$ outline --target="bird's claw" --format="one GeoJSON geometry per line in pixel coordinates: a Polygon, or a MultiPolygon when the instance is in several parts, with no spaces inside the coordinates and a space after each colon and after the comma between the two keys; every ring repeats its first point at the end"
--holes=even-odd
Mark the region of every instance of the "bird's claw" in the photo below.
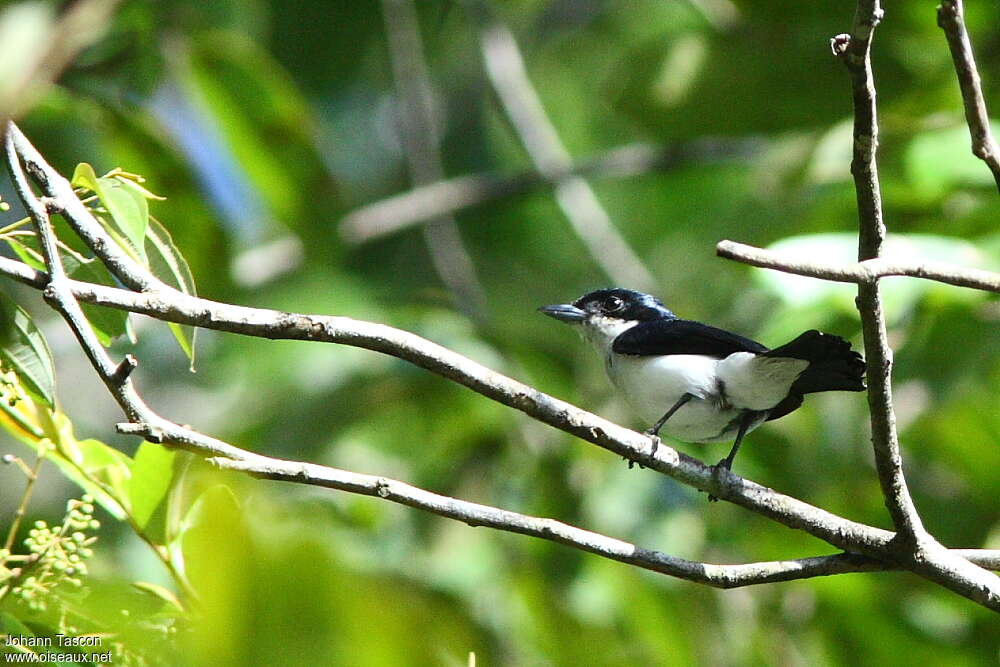
{"type": "MultiPolygon", "coordinates": [[[[727,473],[731,472],[732,459],[726,458],[722,459],[712,467],[713,478],[717,486],[721,485],[720,474],[723,470],[727,473]]],[[[708,502],[718,502],[719,498],[711,493],[708,496],[708,502]]]]}
{"type": "MultiPolygon", "coordinates": [[[[651,444],[648,456],[650,460],[654,459],[657,450],[662,441],[656,433],[651,428],[643,432],[650,438],[651,444]]],[[[637,464],[641,470],[645,468],[643,464],[627,457],[623,457],[623,460],[627,461],[629,469],[632,469],[637,464]]]]}

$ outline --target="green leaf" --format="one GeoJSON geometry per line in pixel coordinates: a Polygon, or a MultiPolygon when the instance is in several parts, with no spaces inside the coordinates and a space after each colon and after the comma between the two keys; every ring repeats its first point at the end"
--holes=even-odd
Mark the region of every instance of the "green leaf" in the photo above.
{"type": "Polygon", "coordinates": [[[74,188],[84,188],[93,192],[111,217],[111,226],[103,216],[96,216],[112,235],[118,243],[145,264],[145,237],[149,219],[148,202],[143,190],[130,187],[124,184],[123,180],[111,177],[97,177],[93,167],[87,163],[79,163],[75,169],[71,184],[74,188]]]}
{"type": "MultiPolygon", "coordinates": [[[[150,216],[145,248],[150,269],[156,277],[173,286],[186,294],[197,296],[193,275],[187,262],[175,244],[168,230],[154,218],[150,216]]],[[[169,326],[181,348],[190,360],[190,370],[194,371],[196,328],[169,322],[169,326]]]]}
{"type": "Polygon", "coordinates": [[[98,178],[92,166],[88,163],[79,163],[76,167],[71,182],[71,186],[75,188],[84,188],[98,194],[100,187],[98,183],[98,178]]]}
{"type": "MultiPolygon", "coordinates": [[[[81,307],[102,345],[108,347],[112,341],[126,333],[129,312],[106,307],[82,303],[81,307]]],[[[97,259],[82,260],[64,258],[64,263],[68,276],[75,280],[97,284],[114,285],[113,278],[105,266],[97,259]]]]}
{"type": "Polygon", "coordinates": [[[100,189],[96,191],[102,202],[112,217],[118,229],[122,231],[132,246],[140,255],[145,263],[145,238],[149,220],[148,202],[145,196],[140,192],[125,185],[117,178],[98,178],[100,189]]]}
{"type": "Polygon", "coordinates": [[[108,491],[120,504],[126,503],[129,497],[129,483],[131,475],[130,466],[131,461],[128,456],[104,443],[95,439],[87,439],[75,442],[79,457],[76,462],[82,470],[95,480],[103,485],[108,491]]]}
{"type": "MultiPolygon", "coordinates": [[[[117,338],[125,333],[128,320],[128,312],[110,308],[81,303],[82,309],[102,345],[107,347],[117,338]]],[[[97,259],[84,257],[72,251],[60,247],[60,254],[66,273],[71,279],[96,284],[114,286],[114,280],[105,266],[97,259]]],[[[41,258],[34,235],[22,235],[18,237],[8,237],[4,239],[21,260],[36,270],[48,271],[41,258]]]]}
{"type": "MultiPolygon", "coordinates": [[[[922,132],[914,137],[907,148],[904,157],[906,172],[911,181],[921,192],[933,195],[940,195],[956,187],[994,187],[994,180],[990,171],[982,161],[975,157],[970,149],[969,129],[963,124],[922,132]]],[[[1000,124],[991,123],[992,132],[1000,134],[1000,124]]]]}
{"type": "Polygon", "coordinates": [[[10,237],[3,238],[20,260],[32,268],[39,271],[47,272],[47,268],[43,260],[34,245],[28,245],[20,239],[34,239],[34,237],[25,235],[20,238],[10,237]]]}
{"type": "Polygon", "coordinates": [[[0,292],[0,361],[5,369],[14,371],[25,389],[32,397],[48,406],[54,406],[55,396],[55,375],[54,362],[48,346],[42,334],[37,328],[29,315],[6,295],[0,292]]]}
{"type": "Polygon", "coordinates": [[[140,528],[145,528],[156,510],[165,499],[173,481],[173,462],[176,454],[159,445],[144,441],[140,446],[131,465],[131,479],[128,485],[128,493],[133,518],[140,528]]]}
{"type": "Polygon", "coordinates": [[[141,591],[168,603],[180,611],[185,611],[184,606],[174,593],[165,587],[147,582],[137,581],[132,583],[133,587],[141,591]]]}
{"type": "Polygon", "coordinates": [[[0,612],[0,633],[9,636],[35,637],[33,631],[27,626],[21,622],[18,618],[7,612],[0,612]]]}

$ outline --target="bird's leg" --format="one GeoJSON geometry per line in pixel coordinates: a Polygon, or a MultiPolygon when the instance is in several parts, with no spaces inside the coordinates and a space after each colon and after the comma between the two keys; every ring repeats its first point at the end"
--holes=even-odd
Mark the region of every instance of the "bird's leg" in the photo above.
{"type": "MultiPolygon", "coordinates": [[[[650,452],[650,457],[654,456],[660,441],[658,432],[673,414],[694,397],[691,393],[685,393],[680,398],[652,427],[644,433],[649,435],[652,441],[652,446],[650,452]]],[[[629,467],[631,468],[633,463],[630,460],[629,467]]]]}
{"type": "Polygon", "coordinates": [[[695,396],[689,393],[685,393],[680,398],[655,424],[655,425],[645,432],[647,435],[654,436],[658,436],[658,432],[673,414],[695,396]]]}
{"type": "MultiPolygon", "coordinates": [[[[748,410],[741,419],[738,432],[733,446],[728,456],[718,462],[713,468],[713,474],[717,480],[719,473],[724,468],[727,472],[731,470],[732,463],[745,435],[755,418],[755,414],[748,410]]],[[[716,502],[718,498],[710,494],[708,498],[709,502],[716,502]]]]}

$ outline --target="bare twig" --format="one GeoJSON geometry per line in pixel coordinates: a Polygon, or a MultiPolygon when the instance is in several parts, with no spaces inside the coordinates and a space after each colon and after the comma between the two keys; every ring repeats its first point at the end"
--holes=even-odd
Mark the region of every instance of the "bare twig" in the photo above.
{"type": "Polygon", "coordinates": [[[937,22],[944,32],[950,49],[961,91],[967,124],[969,128],[973,154],[985,162],[992,174],[1000,190],[1000,148],[993,136],[971,43],[964,21],[964,9],[962,0],[943,0],[937,9],[937,22]]]}
{"type": "MultiPolygon", "coordinates": [[[[877,281],[858,283],[858,303],[864,336],[867,368],[868,394],[876,466],[886,504],[897,532],[893,542],[896,555],[910,562],[914,570],[966,597],[996,610],[1000,610],[1000,578],[959,558],[952,556],[927,533],[912,501],[904,476],[892,401],[891,382],[892,353],[888,343],[879,285],[877,281]]],[[[883,14],[879,0],[858,0],[852,33],[835,37],[832,42],[834,53],[841,57],[851,75],[854,107],[854,138],[851,171],[854,178],[859,218],[859,262],[879,258],[885,234],[876,158],[878,135],[875,86],[871,67],[870,50],[873,33],[883,14]]]]}
{"type": "MultiPolygon", "coordinates": [[[[854,139],[851,171],[854,177],[860,223],[859,262],[879,257],[885,233],[876,158],[878,132],[875,88],[870,59],[870,47],[874,30],[883,13],[878,0],[859,0],[852,34],[834,37],[834,50],[843,60],[851,75],[854,105],[854,139]]],[[[888,345],[881,298],[877,284],[862,282],[859,286],[859,307],[864,335],[867,365],[868,393],[876,464],[888,508],[901,540],[913,541],[923,527],[906,486],[895,425],[891,391],[891,352],[888,345]]]]}
{"type": "Polygon", "coordinates": [[[652,291],[657,281],[617,230],[587,181],[579,176],[558,177],[572,171],[572,159],[560,139],[528,77],[522,57],[514,36],[508,27],[493,17],[485,2],[477,2],[471,7],[480,24],[480,44],[487,73],[505,112],[536,168],[546,179],[556,183],[555,194],[557,202],[592,257],[609,277],[617,283],[631,286],[644,291],[652,291]]]}
{"type": "MultiPolygon", "coordinates": [[[[142,293],[76,281],[68,281],[74,295],[81,301],[147,315],[157,319],[263,338],[302,340],[346,344],[387,354],[405,360],[465,386],[489,398],[519,410],[536,419],[657,470],[684,483],[763,514],[794,528],[800,528],[844,550],[875,554],[889,543],[892,533],[844,519],[731,474],[720,483],[712,468],[662,443],[651,455],[649,437],[622,427],[491,370],[463,356],[410,333],[380,324],[346,318],[290,313],[224,304],[184,294],[170,288],[142,293]]],[[[138,419],[133,425],[121,425],[118,429],[156,441],[166,441],[203,455],[239,458],[230,446],[167,423],[138,419]]],[[[0,258],[0,272],[32,286],[43,287],[47,276],[8,258],[0,258]]]]}
{"type": "Polygon", "coordinates": [[[25,489],[10,525],[6,538],[3,545],[3,550],[9,554],[12,548],[24,517],[39,475],[40,470],[49,446],[49,442],[39,442],[37,446],[36,461],[30,469],[23,462],[17,459],[27,479],[25,489]]]}
{"type": "MultiPolygon", "coordinates": [[[[444,174],[439,151],[440,137],[440,114],[436,113],[436,101],[426,66],[416,12],[413,0],[381,0],[395,85],[399,101],[398,124],[412,182],[417,186],[441,180],[444,174]]],[[[433,218],[423,229],[426,242],[435,270],[453,294],[460,308],[470,315],[481,318],[485,304],[485,295],[477,277],[474,265],[462,241],[457,222],[449,213],[433,218]]]]}
{"type": "Polygon", "coordinates": [[[425,221],[504,198],[526,193],[543,186],[555,184],[572,176],[599,178],[620,178],[673,168],[685,164],[704,161],[745,158],[760,151],[762,141],[753,139],[732,140],[714,139],[660,147],[643,144],[631,144],[612,149],[590,160],[575,164],[565,171],[545,176],[536,169],[514,174],[484,173],[467,175],[431,183],[361,207],[348,214],[341,220],[340,230],[345,239],[359,243],[393,233],[425,221]]]}
{"type": "Polygon", "coordinates": [[[906,276],[926,279],[958,286],[1000,293],[1000,274],[978,269],[969,269],[941,262],[935,262],[896,260],[883,256],[848,265],[811,260],[791,253],[769,250],[725,240],[717,244],[716,251],[719,256],[762,268],[775,269],[788,273],[831,281],[862,284],[873,283],[882,277],[893,276],[906,276]]]}
{"type": "MultiPolygon", "coordinates": [[[[48,299],[67,319],[101,377],[130,420],[118,430],[197,452],[219,465],[267,477],[336,488],[382,497],[466,521],[550,539],[619,560],[718,586],[733,586],[844,571],[902,566],[934,579],[939,573],[898,557],[892,533],[842,518],[731,474],[717,475],[711,468],[662,444],[651,454],[649,438],[614,424],[490,370],[462,356],[406,332],[382,325],[337,317],[312,316],[240,307],[188,296],[147,276],[127,276],[123,283],[148,285],[143,293],[72,281],[61,270],[57,256],[46,250],[53,274],[40,273],[11,260],[0,261],[0,271],[44,290],[48,299]],[[144,404],[127,376],[110,359],[74,311],[80,310],[76,299],[146,314],[165,320],[262,337],[336,342],[362,347],[399,357],[460,383],[484,395],[570,433],[635,460],[686,483],[818,537],[839,548],[863,556],[836,556],[775,563],[723,566],[695,563],[643,550],[623,542],[552,521],[522,515],[438,495],[391,480],[299,462],[277,460],[237,448],[160,417],[144,404]]],[[[11,127],[6,144],[17,189],[38,228],[43,247],[54,248],[47,208],[59,208],[73,229],[83,236],[97,230],[93,245],[102,261],[110,263],[112,241],[94,220],[78,220],[76,214],[91,215],[52,193],[63,193],[63,178],[23,146],[27,141],[11,127]],[[22,158],[48,197],[38,199],[28,186],[16,155],[22,158]]],[[[1000,553],[971,550],[953,554],[934,544],[933,558],[972,567],[967,558],[990,564],[1000,561],[1000,553]]],[[[976,601],[999,609],[993,589],[986,585],[976,601]]],[[[114,270],[147,272],[137,265],[117,262],[114,270]]]]}
{"type": "MultiPolygon", "coordinates": [[[[242,471],[261,478],[317,485],[385,499],[461,521],[473,526],[482,526],[536,537],[567,545],[611,559],[683,579],[722,588],[727,588],[852,572],[897,569],[892,564],[855,554],[841,554],[801,559],[732,565],[720,565],[696,562],[641,548],[627,542],[575,527],[552,519],[534,517],[436,494],[395,480],[350,472],[313,464],[256,457],[252,460],[213,459],[209,461],[224,469],[242,471]]],[[[988,560],[1000,554],[975,551],[970,558],[988,560]]]]}

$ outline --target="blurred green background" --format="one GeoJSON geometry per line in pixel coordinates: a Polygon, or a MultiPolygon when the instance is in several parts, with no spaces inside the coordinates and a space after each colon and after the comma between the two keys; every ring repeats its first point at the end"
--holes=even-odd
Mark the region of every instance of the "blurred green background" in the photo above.
{"type": "MultiPolygon", "coordinates": [[[[418,224],[358,241],[358,209],[434,178],[436,159],[445,176],[531,173],[532,162],[488,78],[481,49],[482,16],[474,4],[443,1],[250,0],[122,2],[96,41],[21,113],[18,124],[53,165],[69,176],[78,161],[144,174],[149,189],[168,198],[152,207],[190,263],[202,296],[265,308],[350,316],[404,328],[620,423],[643,428],[612,393],[598,360],[568,329],[534,311],[615,281],[572,227],[546,184],[460,210],[427,234],[418,224]],[[417,132],[400,132],[415,108],[431,111],[417,132]],[[405,20],[416,5],[417,33],[405,20]]],[[[860,574],[724,591],[678,581],[542,541],[468,526],[370,498],[205,472],[202,517],[187,548],[189,578],[202,595],[204,613],[145,664],[463,665],[471,651],[482,665],[684,665],[995,664],[1000,658],[1000,625],[990,612],[906,573],[860,574]]],[[[806,3],[787,0],[520,0],[492,7],[517,38],[529,77],[566,148],[580,164],[632,143],[681,150],[685,157],[630,175],[595,175],[590,182],[617,230],[653,278],[651,289],[682,317],[703,320],[776,345],[810,327],[861,340],[852,289],[759,271],[714,257],[714,244],[722,238],[851,260],[857,222],[849,170],[851,99],[847,74],[828,49],[828,38],[850,28],[854,3],[806,3]]],[[[195,375],[165,326],[135,317],[138,345],[118,342],[113,351],[136,353],[139,391],[163,415],[251,450],[397,478],[439,493],[557,519],[686,558],[726,563],[831,554],[824,543],[688,489],[398,360],[355,349],[200,333],[195,375]]],[[[1000,548],[1000,303],[992,297],[947,286],[884,280],[895,363],[896,408],[910,487],[929,530],[948,546],[1000,548]]],[[[931,3],[892,3],[876,36],[873,54],[882,126],[880,163],[887,222],[900,252],[1000,269],[999,198],[988,170],[971,155],[952,64],[931,3]]],[[[872,462],[863,395],[810,396],[802,410],[753,432],[736,462],[738,473],[851,519],[889,527],[872,462]]],[[[2,283],[40,321],[57,358],[59,400],[80,438],[97,437],[132,455],[137,443],[112,432],[120,415],[65,328],[33,292],[2,283]]],[[[155,614],[126,584],[137,579],[171,586],[164,568],[130,529],[97,511],[102,523],[90,576],[91,604],[107,613],[155,614]]],[[[59,7],[43,2],[3,3],[0,28],[0,82],[14,82],[51,38],[59,7]]],[[[993,3],[970,3],[968,21],[991,109],[1000,108],[1000,11],[993,3]]],[[[28,516],[56,519],[75,488],[46,467],[28,516]]],[[[0,467],[0,529],[5,530],[23,488],[23,475],[0,467]]],[[[682,450],[714,463],[729,447],[678,445],[682,450]]],[[[0,449],[25,456],[26,449],[4,434],[0,449]]],[[[133,627],[130,646],[138,652],[149,637],[133,627]]],[[[11,89],[0,84],[0,109],[11,109],[11,89]]]]}

